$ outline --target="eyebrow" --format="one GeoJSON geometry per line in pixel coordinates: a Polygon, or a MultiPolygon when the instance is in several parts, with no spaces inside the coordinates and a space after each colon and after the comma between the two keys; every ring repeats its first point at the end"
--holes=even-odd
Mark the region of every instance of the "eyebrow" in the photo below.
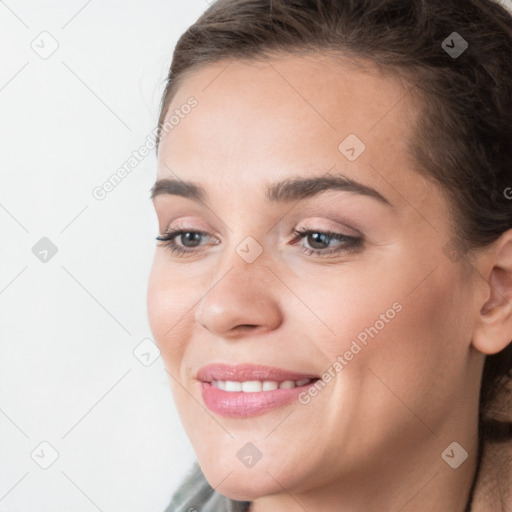
{"type": "MultiPolygon", "coordinates": [[[[297,177],[271,184],[266,191],[266,199],[271,203],[291,202],[312,197],[325,191],[336,190],[346,191],[375,199],[387,205],[392,206],[389,200],[375,189],[351,179],[341,174],[311,178],[297,177]]],[[[161,179],[156,182],[151,189],[151,200],[162,195],[174,195],[194,200],[200,202],[205,202],[207,198],[206,190],[197,183],[174,179],[161,179]]]]}

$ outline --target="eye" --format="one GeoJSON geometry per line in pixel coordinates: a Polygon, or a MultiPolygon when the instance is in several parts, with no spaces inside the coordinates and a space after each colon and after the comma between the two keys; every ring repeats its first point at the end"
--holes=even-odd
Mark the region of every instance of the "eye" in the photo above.
{"type": "Polygon", "coordinates": [[[354,251],[361,248],[363,241],[363,237],[357,237],[335,232],[327,231],[322,231],[306,228],[302,230],[293,230],[296,236],[292,242],[293,243],[304,239],[310,247],[306,247],[301,244],[304,254],[323,256],[346,252],[354,251]],[[332,242],[336,244],[333,246],[332,242]]]}
{"type": "Polygon", "coordinates": [[[195,248],[199,247],[202,237],[209,237],[210,235],[203,231],[180,229],[172,230],[156,237],[156,240],[163,242],[162,245],[169,249],[173,254],[182,255],[189,253],[196,252],[195,248]],[[184,245],[179,245],[175,242],[177,238],[184,245]]]}
{"type": "MultiPolygon", "coordinates": [[[[324,256],[353,251],[360,249],[363,243],[363,238],[330,231],[322,231],[306,228],[302,230],[294,230],[295,237],[292,241],[292,245],[296,245],[298,241],[305,239],[309,247],[300,244],[302,251],[308,255],[324,256]]],[[[158,236],[155,238],[160,242],[175,255],[180,256],[200,252],[203,238],[214,238],[204,231],[181,229],[175,229],[158,236]],[[181,242],[179,245],[177,241],[181,242]]],[[[212,245],[216,245],[220,242],[215,238],[212,245]]]]}

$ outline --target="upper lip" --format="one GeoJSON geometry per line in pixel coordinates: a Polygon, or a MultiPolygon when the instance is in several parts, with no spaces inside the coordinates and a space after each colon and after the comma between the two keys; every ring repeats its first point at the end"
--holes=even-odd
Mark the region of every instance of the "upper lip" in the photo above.
{"type": "Polygon", "coordinates": [[[197,373],[197,379],[204,382],[208,382],[221,380],[225,380],[242,382],[255,380],[264,381],[273,381],[282,382],[288,380],[294,381],[308,378],[315,379],[319,376],[308,373],[301,373],[279,368],[262,365],[246,364],[231,365],[222,363],[204,365],[197,373]]]}

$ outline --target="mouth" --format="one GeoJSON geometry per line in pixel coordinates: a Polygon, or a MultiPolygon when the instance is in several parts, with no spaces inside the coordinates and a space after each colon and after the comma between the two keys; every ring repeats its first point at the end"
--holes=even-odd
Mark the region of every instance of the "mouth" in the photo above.
{"type": "Polygon", "coordinates": [[[246,364],[233,366],[224,364],[211,364],[200,369],[197,375],[205,405],[213,412],[226,417],[242,418],[260,415],[270,410],[287,405],[296,400],[300,393],[305,391],[320,378],[316,375],[293,372],[288,370],[260,365],[246,364]]]}
{"type": "Polygon", "coordinates": [[[291,380],[286,380],[281,382],[269,380],[252,380],[240,382],[239,381],[223,380],[213,380],[211,383],[212,386],[227,392],[237,392],[252,393],[266,391],[272,391],[278,389],[292,389],[296,387],[301,387],[306,385],[312,383],[314,379],[308,378],[295,381],[291,380]]]}

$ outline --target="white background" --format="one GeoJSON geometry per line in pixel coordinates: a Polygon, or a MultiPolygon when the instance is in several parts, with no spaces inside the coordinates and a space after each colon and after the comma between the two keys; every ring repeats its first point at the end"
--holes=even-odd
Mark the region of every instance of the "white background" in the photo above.
{"type": "MultiPolygon", "coordinates": [[[[151,338],[146,309],[146,287],[158,231],[148,194],[157,174],[154,150],[101,202],[92,196],[93,188],[104,183],[144,142],[157,123],[158,107],[175,42],[208,6],[207,0],[108,0],[38,1],[6,0],[0,3],[0,384],[0,512],[26,512],[163,511],[194,456],[175,411],[161,357],[146,368],[132,353],[141,340],[151,338]],[[30,456],[43,440],[49,442],[60,456],[48,469],[42,469],[30,456]],[[59,248],[57,254],[44,264],[31,251],[40,238],[47,237],[59,248]],[[31,49],[32,40],[48,49],[51,41],[37,38],[45,30],[58,42],[58,50],[45,60],[31,49]]],[[[43,445],[34,456],[40,462],[50,461],[51,450],[43,445]]]]}
{"type": "Polygon", "coordinates": [[[156,176],[156,161],[153,150],[102,202],[93,197],[92,190],[106,181],[144,142],[157,123],[158,107],[174,45],[183,31],[208,7],[207,0],[106,0],[40,1],[0,0],[0,263],[0,512],[26,512],[163,511],[194,456],[175,411],[161,358],[146,367],[132,353],[142,340],[151,337],[146,310],[146,288],[157,232],[156,220],[148,197],[156,176]],[[32,252],[32,248],[42,237],[48,237],[59,251],[44,264],[32,252]],[[45,60],[31,48],[31,43],[50,48],[51,40],[39,34],[46,30],[60,46],[45,60]],[[51,462],[52,449],[41,442],[48,442],[59,456],[47,470],[37,465],[51,462]]]}

